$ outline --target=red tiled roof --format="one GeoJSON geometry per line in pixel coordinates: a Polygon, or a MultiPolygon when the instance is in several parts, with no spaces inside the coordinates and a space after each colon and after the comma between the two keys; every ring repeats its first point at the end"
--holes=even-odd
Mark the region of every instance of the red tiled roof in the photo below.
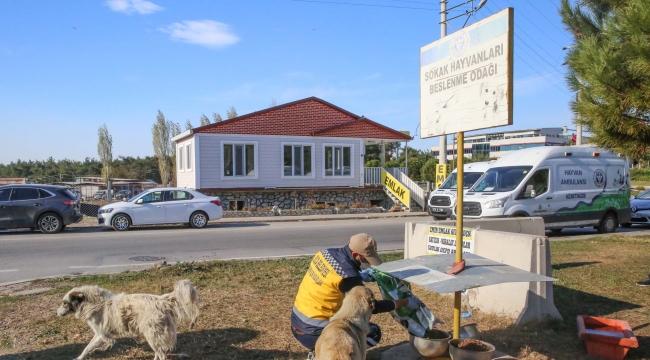
{"type": "Polygon", "coordinates": [[[314,132],[313,136],[334,137],[350,137],[380,139],[411,140],[410,136],[365,118],[361,118],[354,121],[335,126],[315,132],[314,132]]]}
{"type": "Polygon", "coordinates": [[[193,133],[244,134],[265,135],[309,136],[369,138],[377,139],[410,140],[409,136],[354,114],[316,97],[311,97],[240,116],[235,118],[193,129],[193,133]]]}

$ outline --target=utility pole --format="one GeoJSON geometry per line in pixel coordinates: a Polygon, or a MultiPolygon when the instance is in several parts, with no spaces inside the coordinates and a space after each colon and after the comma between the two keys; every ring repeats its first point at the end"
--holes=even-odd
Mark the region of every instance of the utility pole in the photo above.
{"type": "MultiPolygon", "coordinates": [[[[582,145],[582,126],[580,123],[576,123],[576,145],[582,145]]],[[[570,45],[572,46],[567,46],[562,48],[562,50],[566,50],[577,47],[575,46],[577,45],[570,45]]],[[[569,62],[568,61],[564,63],[561,65],[565,65],[569,62]]],[[[578,81],[581,82],[579,78],[578,77],[578,81]]],[[[579,95],[579,94],[580,93],[576,94],[579,95]]]]}
{"type": "Polygon", "coordinates": [[[576,145],[582,145],[582,125],[578,123],[576,129],[576,145]]]}
{"type": "MultiPolygon", "coordinates": [[[[447,34],[447,0],[441,0],[440,3],[441,7],[440,16],[440,38],[444,38],[447,34]]],[[[439,164],[447,164],[447,135],[440,136],[439,164]]]]}

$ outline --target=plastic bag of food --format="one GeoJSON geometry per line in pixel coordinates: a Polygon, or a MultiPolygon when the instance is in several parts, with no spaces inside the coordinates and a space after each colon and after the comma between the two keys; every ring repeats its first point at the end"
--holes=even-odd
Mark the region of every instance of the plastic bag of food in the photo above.
{"type": "MultiPolygon", "coordinates": [[[[393,318],[405,328],[411,334],[417,337],[424,337],[426,330],[434,328],[437,323],[443,323],[440,319],[436,318],[422,302],[420,308],[415,310],[404,306],[390,312],[393,318]]],[[[377,283],[384,300],[398,300],[416,296],[412,294],[410,284],[407,282],[375,269],[371,269],[370,275],[377,283]]]]}

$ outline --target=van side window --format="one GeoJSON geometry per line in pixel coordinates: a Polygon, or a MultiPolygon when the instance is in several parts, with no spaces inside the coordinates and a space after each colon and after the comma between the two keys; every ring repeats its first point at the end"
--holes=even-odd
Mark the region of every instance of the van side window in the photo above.
{"type": "Polygon", "coordinates": [[[529,185],[532,185],[536,193],[536,197],[543,194],[547,192],[549,188],[549,169],[540,169],[535,172],[528,180],[523,188],[524,192],[529,185]]]}

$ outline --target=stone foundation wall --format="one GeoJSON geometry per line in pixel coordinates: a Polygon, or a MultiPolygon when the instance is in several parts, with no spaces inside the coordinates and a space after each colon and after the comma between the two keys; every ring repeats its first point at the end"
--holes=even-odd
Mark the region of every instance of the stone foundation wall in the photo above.
{"type": "Polygon", "coordinates": [[[222,201],[224,210],[236,210],[236,201],[242,201],[244,207],[250,208],[253,207],[259,209],[265,208],[270,209],[276,207],[281,210],[294,210],[303,209],[310,204],[317,203],[327,203],[331,205],[344,205],[351,206],[356,203],[367,204],[371,204],[388,209],[392,206],[392,202],[384,192],[382,188],[370,190],[360,190],[356,189],[346,190],[316,190],[294,191],[281,190],[275,191],[256,191],[240,192],[226,191],[222,192],[218,191],[206,193],[211,196],[219,196],[222,201]]]}
{"type": "Polygon", "coordinates": [[[274,211],[223,211],[223,218],[248,217],[258,217],[281,216],[319,215],[342,214],[353,214],[376,213],[387,212],[384,208],[380,207],[366,208],[358,208],[338,209],[333,207],[329,209],[299,209],[297,210],[289,209],[274,211]]]}

